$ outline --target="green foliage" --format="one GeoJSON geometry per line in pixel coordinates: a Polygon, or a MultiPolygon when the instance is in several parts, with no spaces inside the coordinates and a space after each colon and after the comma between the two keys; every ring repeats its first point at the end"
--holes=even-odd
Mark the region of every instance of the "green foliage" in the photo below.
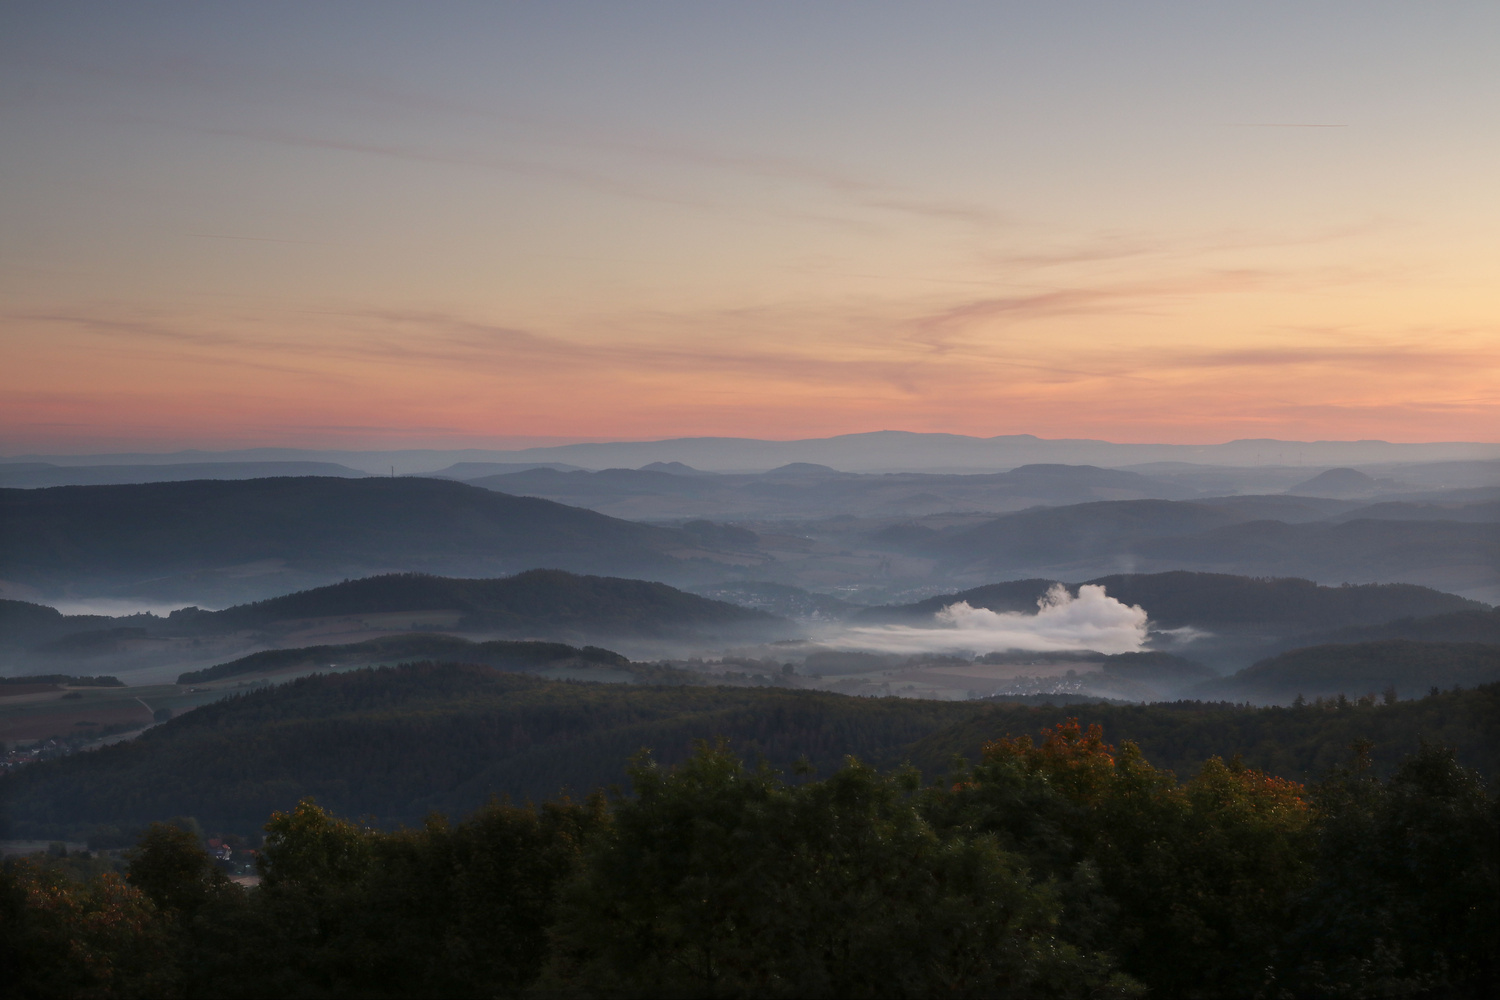
{"type": "Polygon", "coordinates": [[[1367,744],[1359,744],[1353,762],[1336,768],[1311,790],[1322,823],[1315,856],[1317,879],[1299,899],[1297,931],[1288,948],[1300,960],[1303,995],[1398,996],[1425,992],[1462,996],[1465,984],[1494,983],[1500,972],[1500,798],[1487,794],[1477,775],[1459,766],[1450,750],[1427,743],[1401,763],[1387,783],[1375,778],[1367,744]]]}
{"type": "Polygon", "coordinates": [[[850,759],[825,779],[789,782],[764,764],[748,767],[725,743],[703,744],[673,770],[639,754],[630,767],[634,796],[518,807],[492,801],[456,826],[433,814],[418,828],[386,832],[338,818],[306,800],[267,822],[262,885],[248,892],[213,879],[187,821],[152,826],[135,850],[128,884],[107,873],[79,883],[36,861],[8,862],[0,871],[0,958],[19,997],[933,996],[1044,997],[1482,997],[1494,977],[1500,916],[1500,802],[1447,751],[1426,745],[1380,780],[1365,747],[1309,790],[1229,760],[1209,759],[1187,783],[1152,765],[1132,743],[1113,749],[1099,729],[1069,721],[1031,736],[989,740],[977,763],[926,789],[911,768],[884,772],[850,759]]]}
{"type": "Polygon", "coordinates": [[[955,755],[973,757],[987,741],[1001,735],[1035,732],[1073,717],[1101,725],[1121,742],[1134,742],[1156,764],[1184,776],[1192,774],[1209,758],[1240,756],[1248,767],[1300,781],[1309,781],[1343,761],[1351,744],[1368,739],[1377,750],[1376,767],[1389,769],[1403,756],[1417,751],[1423,738],[1454,748],[1460,763],[1487,776],[1500,776],[1500,683],[1389,704],[1329,701],[1294,707],[1267,707],[1201,702],[1053,707],[992,704],[905,747],[903,756],[927,774],[941,774],[955,755]]]}
{"type": "Polygon", "coordinates": [[[1069,939],[1109,945],[1117,951],[1125,970],[1169,995],[1248,996],[1260,989],[1277,940],[1276,921],[1289,898],[1308,877],[1302,846],[1311,817],[1297,785],[1213,757],[1185,785],[1147,763],[1136,745],[1126,743],[1117,755],[1096,725],[1085,731],[1071,720],[1046,731],[1040,744],[1025,736],[986,744],[981,762],[928,793],[925,810],[938,828],[994,837],[1070,888],[1069,939]]]}
{"type": "Polygon", "coordinates": [[[228,887],[228,880],[215,866],[203,848],[201,833],[191,828],[159,822],[151,824],[140,838],[130,855],[130,862],[126,877],[130,884],[144,893],[159,910],[189,920],[217,896],[223,894],[228,887]]]}
{"type": "Polygon", "coordinates": [[[602,797],[578,805],[564,800],[524,809],[492,802],[455,827],[434,815],[420,828],[386,833],[337,819],[307,800],[268,822],[263,883],[254,893],[213,913],[213,924],[235,928],[234,939],[204,939],[194,962],[192,994],[231,997],[297,996],[452,997],[515,996],[537,978],[548,953],[548,936],[561,883],[576,870],[584,841],[609,821],[602,797]]]}
{"type": "Polygon", "coordinates": [[[549,985],[593,996],[772,996],[861,997],[1030,995],[1035,996],[1128,995],[1131,984],[1110,978],[1107,963],[1056,938],[1057,906],[1047,889],[1030,883],[1020,858],[1004,853],[990,838],[941,839],[921,817],[911,798],[916,776],[902,772],[886,776],[853,760],[825,781],[787,787],[768,767],[749,770],[722,744],[702,747],[685,765],[668,775],[642,756],[631,770],[636,797],[618,805],[614,827],[598,843],[564,900],[555,937],[556,956],[549,985]]]}

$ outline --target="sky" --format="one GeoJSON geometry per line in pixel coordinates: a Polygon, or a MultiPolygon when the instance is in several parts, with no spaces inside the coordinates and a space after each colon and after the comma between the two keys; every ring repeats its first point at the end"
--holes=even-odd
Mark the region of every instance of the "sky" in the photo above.
{"type": "Polygon", "coordinates": [[[472,447],[713,435],[790,439],[884,429],[1194,444],[1243,438],[1498,441],[1500,430],[1500,4],[1344,2],[1042,3],[79,3],[7,0],[0,20],[0,454],[250,447],[472,447]]]}

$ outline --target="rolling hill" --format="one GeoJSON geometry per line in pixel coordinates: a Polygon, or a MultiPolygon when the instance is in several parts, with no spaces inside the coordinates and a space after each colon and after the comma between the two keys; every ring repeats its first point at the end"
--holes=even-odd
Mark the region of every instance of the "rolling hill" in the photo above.
{"type": "Polygon", "coordinates": [[[1500,644],[1500,607],[1488,610],[1463,610],[1423,617],[1412,616],[1370,625],[1353,625],[1295,636],[1291,641],[1291,646],[1300,647],[1315,645],[1342,644],[1390,639],[1406,639],[1424,641],[1500,644]]]}
{"type": "Polygon", "coordinates": [[[1500,536],[1485,505],[1429,508],[1426,519],[1390,517],[1384,506],[1366,518],[1349,509],[1310,521],[1315,502],[1290,496],[1282,506],[1260,497],[1255,502],[1142,500],[1087,503],[1008,514],[960,530],[885,532],[883,540],[893,548],[938,559],[944,572],[960,576],[1049,576],[1075,579],[1128,569],[1140,573],[1183,570],[1262,576],[1298,576],[1329,583],[1408,582],[1485,596],[1500,592],[1500,536]]]}
{"type": "Polygon", "coordinates": [[[1475,643],[1421,642],[1404,639],[1298,648],[1261,661],[1229,677],[1209,681],[1193,691],[1194,696],[1250,701],[1261,704],[1291,702],[1299,695],[1305,698],[1378,695],[1390,689],[1404,699],[1439,689],[1470,687],[1500,680],[1500,645],[1475,643]]]}
{"type": "Polygon", "coordinates": [[[640,580],[581,575],[558,570],[530,570],[514,576],[494,579],[457,579],[414,573],[385,575],[344,582],[214,612],[180,613],[169,620],[182,619],[181,627],[196,632],[259,628],[279,621],[388,612],[456,610],[462,614],[455,628],[459,631],[634,636],[674,636],[706,631],[731,633],[787,624],[769,614],[688,593],[664,584],[640,580]]]}
{"type": "MultiPolygon", "coordinates": [[[[438,631],[572,642],[628,640],[777,640],[797,634],[791,622],[755,609],[707,598],[649,581],[582,575],[556,570],[530,570],[507,578],[457,579],[415,573],[383,575],[338,583],[217,611],[184,608],[164,617],[145,614],[118,618],[61,615],[54,609],[24,602],[0,601],[0,631],[8,669],[26,671],[87,662],[93,670],[108,657],[110,669],[199,665],[212,649],[225,652],[224,660],[267,647],[343,646],[335,637],[438,631]]],[[[453,646],[434,645],[438,637],[428,636],[428,645],[391,654],[421,658],[453,656],[466,641],[455,637],[453,646]]]]}
{"type": "Polygon", "coordinates": [[[519,672],[541,669],[561,664],[580,664],[622,672],[622,676],[629,679],[630,660],[616,652],[591,646],[580,648],[560,643],[529,641],[503,641],[473,642],[461,637],[426,632],[378,638],[357,643],[267,650],[200,670],[184,673],[176,680],[179,685],[205,684],[248,675],[309,668],[322,668],[334,663],[341,666],[432,660],[480,665],[519,672]]]}
{"type": "Polygon", "coordinates": [[[1376,760],[1387,767],[1423,737],[1455,746],[1463,760],[1492,774],[1497,764],[1497,686],[1388,705],[1258,710],[1227,704],[1029,706],[977,701],[963,703],[865,698],[771,688],[663,687],[557,682],[475,666],[426,664],[312,676],[207,705],[149,730],[133,741],[33,765],[0,779],[0,812],[12,837],[78,838],[114,829],[113,837],[162,817],[195,815],[207,828],[253,834],[273,810],[285,810],[309,794],[339,815],[372,817],[378,824],[417,824],[432,810],[461,816],[494,795],[537,800],[567,789],[576,794],[623,781],[626,758],[646,746],[666,765],[684,759],[694,739],[726,738],[739,752],[785,769],[802,756],[826,774],[848,754],[888,767],[909,759],[931,779],[947,772],[954,754],[975,755],[986,740],[1032,733],[1070,717],[1103,725],[1109,741],[1136,740],[1152,762],[1187,774],[1214,753],[1302,781],[1348,756],[1349,743],[1365,736],[1375,741],[1376,760]]]}
{"type": "Polygon", "coordinates": [[[297,477],[0,491],[0,579],[50,593],[146,596],[213,603],[252,599],[358,576],[401,570],[493,577],[539,567],[655,578],[692,578],[689,559],[703,551],[703,542],[678,530],[633,523],[536,498],[516,497],[442,479],[297,477]]]}

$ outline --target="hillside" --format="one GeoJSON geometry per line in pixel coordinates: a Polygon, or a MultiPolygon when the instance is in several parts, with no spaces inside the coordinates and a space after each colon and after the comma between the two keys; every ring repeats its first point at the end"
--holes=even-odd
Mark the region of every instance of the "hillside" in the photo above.
{"type": "Polygon", "coordinates": [[[1297,575],[1325,581],[1407,581],[1454,587],[1460,583],[1491,588],[1500,581],[1500,535],[1491,524],[1470,522],[1360,519],[1340,522],[1288,525],[1273,521],[1248,522],[1177,537],[1150,539],[1132,549],[1146,561],[1177,563],[1181,567],[1259,575],[1297,575]]]}
{"type": "Polygon", "coordinates": [[[77,632],[115,627],[123,620],[100,615],[64,615],[55,608],[30,602],[0,598],[0,649],[14,650],[29,647],[77,632]]]}
{"type": "Polygon", "coordinates": [[[1424,512],[1402,511],[1412,517],[1390,517],[1384,508],[1362,518],[1356,509],[1314,520],[1310,502],[1290,496],[1282,503],[1256,498],[1197,501],[1133,500],[1085,503],[1006,514],[977,524],[939,531],[897,525],[871,537],[871,543],[939,560],[943,573],[971,576],[1052,576],[1071,579],[1101,575],[1116,567],[1129,566],[1136,572],[1183,570],[1263,576],[1298,576],[1325,582],[1409,582],[1476,594],[1500,593],[1500,537],[1485,507],[1432,507],[1424,512]]]}
{"type": "Polygon", "coordinates": [[[779,620],[768,614],[691,594],[661,583],[538,569],[499,579],[457,579],[421,574],[392,574],[349,581],[214,612],[201,612],[184,621],[194,630],[226,630],[257,627],[283,620],[399,611],[456,610],[462,613],[458,630],[640,636],[682,635],[709,629],[729,633],[776,625],[779,620]]]}
{"type": "Polygon", "coordinates": [[[1386,770],[1402,755],[1415,752],[1423,741],[1457,749],[1459,758],[1492,779],[1500,773],[1500,685],[1490,684],[1471,690],[1445,693],[1384,705],[1337,704],[1255,708],[1223,702],[1183,701],[1165,704],[1068,706],[1064,708],[1022,708],[1000,702],[928,735],[901,750],[905,758],[928,774],[944,773],[955,754],[975,760],[983,744],[1002,735],[1024,735],[1071,717],[1102,725],[1106,739],[1117,745],[1127,740],[1137,743],[1152,763],[1188,777],[1211,755],[1229,759],[1238,754],[1247,766],[1299,781],[1310,781],[1349,758],[1350,747],[1358,740],[1369,739],[1375,766],[1386,770]]]}
{"type": "MultiPolygon", "coordinates": [[[[683,642],[780,640],[799,634],[793,623],[758,610],[707,598],[648,581],[574,574],[559,570],[532,570],[500,579],[459,579],[412,573],[362,578],[211,612],[187,607],[163,617],[145,614],[122,617],[62,616],[54,609],[23,602],[0,601],[0,643],[9,671],[55,670],[67,666],[126,671],[149,669],[159,681],[268,647],[340,646],[383,635],[443,632],[581,643],[635,640],[673,645],[683,642]]],[[[451,639],[461,645],[413,647],[400,654],[412,658],[451,658],[466,640],[451,639]]]]}
{"type": "Polygon", "coordinates": [[[539,499],[509,496],[451,481],[424,479],[302,477],[0,491],[0,578],[46,591],[108,593],[228,603],[375,573],[400,570],[493,577],[539,567],[654,577],[685,575],[679,558],[702,550],[701,543],[678,530],[633,523],[539,499]]]}
{"type": "Polygon", "coordinates": [[[164,816],[193,815],[212,828],[253,832],[272,810],[289,808],[307,794],[343,815],[369,815],[384,823],[417,823],[430,809],[461,815],[494,795],[540,799],[566,788],[576,793],[622,781],[624,760],[645,745],[667,764],[683,759],[694,739],[725,737],[741,752],[786,768],[803,755],[826,774],[847,754],[890,766],[909,758],[931,778],[946,773],[954,753],[973,756],[987,739],[1032,733],[1070,717],[1102,724],[1110,741],[1137,740],[1152,761],[1187,773],[1209,756],[1242,754],[1248,764],[1300,780],[1347,756],[1349,743],[1368,736],[1383,767],[1417,746],[1419,735],[1457,747],[1461,759],[1494,775],[1499,761],[1500,689],[1495,686],[1390,705],[1276,709],[1195,703],[1142,706],[1074,705],[1060,707],[864,698],[771,688],[650,687],[559,682],[472,666],[424,664],[314,676],[211,704],[147,731],[138,740],[31,766],[0,780],[11,836],[86,836],[96,826],[127,828],[164,816]]]}
{"type": "Polygon", "coordinates": [[[1372,584],[1329,586],[1298,578],[1260,578],[1230,574],[1174,571],[1150,574],[1126,574],[1098,577],[1085,582],[1103,585],[1109,594],[1126,603],[1146,607],[1154,622],[1171,629],[1187,625],[1219,630],[1247,626],[1273,630],[1370,625],[1405,617],[1488,610],[1485,604],[1427,587],[1408,584],[1372,584]]]}
{"type": "Polygon", "coordinates": [[[560,643],[532,641],[502,641],[473,642],[461,637],[426,632],[377,638],[358,643],[266,650],[231,661],[178,676],[177,685],[192,685],[209,683],[246,675],[298,669],[317,669],[337,663],[340,667],[404,661],[439,660],[524,672],[561,664],[585,664],[628,673],[631,663],[627,658],[612,651],[590,646],[579,648],[560,643]]]}
{"type": "Polygon", "coordinates": [[[1003,612],[1036,613],[1039,599],[1059,581],[1044,579],[1027,579],[985,585],[956,593],[938,595],[916,602],[900,605],[887,605],[860,610],[852,616],[853,621],[875,623],[930,622],[934,614],[943,608],[957,602],[966,601],[972,606],[1003,612]]]}
{"type": "Polygon", "coordinates": [[[127,827],[164,816],[190,814],[211,825],[252,832],[272,810],[289,808],[306,794],[347,815],[370,815],[385,823],[418,823],[430,809],[460,815],[494,795],[538,799],[623,782],[625,761],[644,745],[654,747],[665,762],[683,759],[693,739],[722,735],[786,767],[803,754],[825,769],[833,769],[847,752],[874,759],[976,709],[958,703],[859,699],[817,692],[696,686],[652,687],[557,682],[474,666],[424,664],[314,676],[207,705],[152,729],[134,741],[28,767],[0,780],[0,796],[14,836],[101,824],[127,827]]]}
{"type": "Polygon", "coordinates": [[[1137,500],[1078,504],[1013,514],[934,540],[931,550],[955,563],[993,566],[1069,564],[1123,553],[1147,539],[1195,534],[1230,525],[1242,519],[1232,511],[1200,504],[1162,500],[1137,500]]]}
{"type": "Polygon", "coordinates": [[[1413,697],[1435,688],[1468,687],[1500,680],[1500,646],[1477,643],[1421,642],[1404,639],[1391,639],[1373,642],[1318,646],[1292,650],[1256,663],[1230,677],[1207,682],[1193,693],[1201,697],[1243,699],[1261,703],[1289,703],[1299,695],[1307,699],[1345,695],[1352,698],[1394,690],[1399,697],[1413,697]]]}
{"type": "Polygon", "coordinates": [[[1488,610],[1463,610],[1428,616],[1410,616],[1372,625],[1355,625],[1300,635],[1291,640],[1294,647],[1364,642],[1388,639],[1406,639],[1424,641],[1500,644],[1500,607],[1488,610]]]}

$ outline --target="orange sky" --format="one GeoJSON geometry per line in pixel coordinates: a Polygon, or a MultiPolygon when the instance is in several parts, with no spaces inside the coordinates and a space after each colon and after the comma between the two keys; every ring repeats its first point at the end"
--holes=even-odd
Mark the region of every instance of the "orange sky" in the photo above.
{"type": "Polygon", "coordinates": [[[365,447],[481,445],[537,436],[596,440],[703,435],[797,438],[883,428],[1205,444],[1239,437],[1500,441],[1500,132],[1495,128],[1497,8],[1473,7],[1447,17],[1373,5],[1161,7],[1116,22],[1108,4],[1084,22],[1040,13],[958,7],[939,24],[906,7],[714,9],[645,5],[629,18],[610,7],[456,9],[431,23],[334,4],[312,13],[154,8],[152,17],[80,20],[68,5],[18,4],[0,27],[0,124],[9,136],[0,219],[0,448],[4,453],[268,445],[365,447]]]}

